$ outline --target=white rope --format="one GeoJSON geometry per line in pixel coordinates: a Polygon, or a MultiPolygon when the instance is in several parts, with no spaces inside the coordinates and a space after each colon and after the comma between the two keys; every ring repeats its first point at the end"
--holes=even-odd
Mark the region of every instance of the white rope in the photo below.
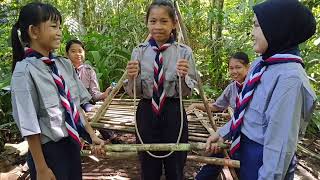
{"type": "MultiPolygon", "coordinates": [[[[180,127],[179,134],[177,138],[176,144],[179,144],[182,134],[183,126],[183,111],[182,94],[182,81],[181,76],[178,72],[179,86],[179,93],[180,111],[180,118],[181,122],[180,127]]],[[[136,77],[134,77],[133,84],[133,88],[134,108],[134,115],[135,127],[136,133],[141,144],[144,144],[142,138],[141,138],[139,130],[137,126],[136,115],[136,77]]],[[[157,155],[154,154],[149,151],[147,151],[148,154],[153,157],[159,159],[168,157],[175,151],[172,151],[167,154],[161,156],[157,155]]],[[[179,61],[180,57],[179,50],[179,46],[177,43],[177,49],[176,47],[178,59],[179,61]]],[[[139,57],[142,58],[142,56],[139,57]]]]}

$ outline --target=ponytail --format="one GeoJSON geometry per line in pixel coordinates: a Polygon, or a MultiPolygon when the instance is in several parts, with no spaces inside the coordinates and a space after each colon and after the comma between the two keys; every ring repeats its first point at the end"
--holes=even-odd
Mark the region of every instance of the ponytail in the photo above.
{"type": "Polygon", "coordinates": [[[177,29],[176,28],[172,30],[171,35],[172,33],[172,37],[176,42],[178,37],[177,29]]]}
{"type": "Polygon", "coordinates": [[[11,36],[12,50],[13,59],[12,64],[12,71],[13,71],[17,62],[22,60],[24,56],[24,48],[21,41],[20,40],[18,32],[19,28],[19,26],[18,21],[17,23],[13,25],[11,32],[11,36]]]}

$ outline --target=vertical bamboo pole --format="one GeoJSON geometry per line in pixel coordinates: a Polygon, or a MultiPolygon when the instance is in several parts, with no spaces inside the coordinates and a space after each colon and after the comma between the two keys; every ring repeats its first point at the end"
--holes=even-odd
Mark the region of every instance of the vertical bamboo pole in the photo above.
{"type": "MultiPolygon", "coordinates": [[[[213,118],[212,117],[212,113],[209,107],[208,102],[208,101],[203,90],[203,87],[201,79],[197,71],[196,72],[196,79],[198,84],[199,92],[205,107],[211,124],[215,131],[217,130],[216,124],[213,118]]],[[[189,44],[189,40],[188,39],[185,24],[184,26],[183,21],[180,12],[179,6],[177,1],[174,1],[174,5],[176,9],[178,20],[181,29],[182,35],[183,33],[183,38],[185,42],[183,43],[189,44]]],[[[196,64],[195,65],[196,67],[196,64]]]]}
{"type": "MultiPolygon", "coordinates": [[[[203,87],[201,79],[198,73],[196,71],[196,77],[198,85],[200,95],[203,101],[205,107],[211,124],[215,132],[217,129],[217,127],[215,122],[213,118],[212,117],[212,113],[209,107],[207,99],[203,90],[203,87]]],[[[177,0],[175,0],[174,3],[175,7],[177,11],[178,20],[181,22],[182,22],[182,18],[180,13],[178,4],[177,0]]],[[[229,167],[231,174],[235,180],[238,180],[238,178],[236,174],[234,169],[229,167]]],[[[186,33],[186,29],[184,25],[182,26],[181,27],[183,35],[184,33],[186,43],[188,44],[188,40],[186,37],[187,37],[186,33]]],[[[224,153],[225,157],[229,158],[229,156],[226,150],[224,150],[224,153]]]]}

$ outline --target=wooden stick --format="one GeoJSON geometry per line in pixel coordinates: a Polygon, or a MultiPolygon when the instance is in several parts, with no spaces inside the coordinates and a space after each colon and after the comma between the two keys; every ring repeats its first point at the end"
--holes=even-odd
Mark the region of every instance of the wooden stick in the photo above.
{"type": "Polygon", "coordinates": [[[101,117],[102,116],[105,114],[114,97],[118,92],[122,86],[124,81],[127,77],[127,72],[126,70],[118,82],[116,86],[116,87],[113,88],[111,92],[105,100],[101,107],[99,108],[97,112],[93,118],[93,121],[91,122],[97,122],[101,117]]]}
{"type": "Polygon", "coordinates": [[[206,142],[207,138],[199,137],[189,136],[188,139],[189,141],[202,142],[206,142]]]}
{"type": "Polygon", "coordinates": [[[320,160],[320,156],[316,154],[305,148],[299,144],[297,146],[298,151],[301,151],[303,153],[307,154],[307,155],[312,157],[318,160],[320,160]]]}
{"type": "Polygon", "coordinates": [[[186,28],[183,22],[182,17],[180,13],[180,8],[179,10],[178,2],[176,1],[174,1],[174,6],[175,6],[178,19],[179,23],[180,22],[179,24],[182,32],[184,43],[189,44],[189,40],[187,35],[186,28]]]}
{"type": "MultiPolygon", "coordinates": [[[[107,152],[105,153],[103,158],[105,158],[115,160],[120,160],[124,159],[126,160],[130,158],[130,159],[137,158],[137,152],[107,152]]],[[[90,150],[81,150],[81,156],[88,156],[92,154],[90,150]]]]}
{"type": "Polygon", "coordinates": [[[131,133],[135,133],[135,129],[134,127],[130,127],[117,125],[104,124],[98,123],[90,123],[90,125],[94,128],[103,129],[107,129],[119,131],[131,133]]]}
{"type": "Polygon", "coordinates": [[[131,122],[127,122],[113,121],[105,118],[101,118],[99,122],[101,123],[113,125],[119,125],[123,126],[134,127],[134,124],[131,122]]]}
{"type": "Polygon", "coordinates": [[[210,134],[211,135],[212,135],[216,132],[211,128],[213,127],[210,127],[208,123],[202,119],[199,119],[199,120],[201,123],[206,129],[210,134]]]}
{"type": "Polygon", "coordinates": [[[190,155],[186,158],[189,160],[190,160],[203,163],[217,165],[226,166],[236,168],[240,168],[240,161],[228,159],[220,158],[209,157],[205,157],[199,156],[190,155]]]}
{"type": "MultiPolygon", "coordinates": [[[[182,151],[201,150],[205,150],[207,144],[203,143],[188,143],[190,144],[184,143],[175,144],[173,143],[169,143],[167,144],[109,144],[104,146],[104,150],[107,152],[132,152],[149,151],[182,151]]],[[[217,145],[222,148],[229,148],[229,145],[221,143],[217,145]]]]}
{"type": "MultiPolygon", "coordinates": [[[[208,102],[203,90],[203,87],[201,79],[197,71],[196,72],[196,77],[197,83],[199,90],[199,92],[205,107],[211,123],[215,131],[217,130],[214,120],[212,118],[212,113],[209,107],[208,102]]],[[[183,23],[183,21],[180,13],[179,6],[177,1],[174,1],[174,3],[176,10],[178,18],[179,23],[180,21],[181,29],[185,43],[188,44],[189,44],[189,41],[187,37],[186,28],[183,23]]],[[[194,64],[195,66],[197,65],[195,64],[194,64]]],[[[196,66],[195,69],[196,71],[196,66]]]]}
{"type": "MultiPolygon", "coordinates": [[[[240,167],[240,162],[235,160],[225,159],[221,158],[205,157],[191,155],[187,155],[187,160],[192,161],[214,165],[227,166],[238,168],[240,167]]],[[[111,159],[117,159],[121,160],[126,159],[131,159],[139,157],[136,151],[134,152],[106,152],[104,158],[111,159]]],[[[89,150],[82,150],[81,152],[81,156],[87,156],[91,155],[91,151],[89,150]]]]}

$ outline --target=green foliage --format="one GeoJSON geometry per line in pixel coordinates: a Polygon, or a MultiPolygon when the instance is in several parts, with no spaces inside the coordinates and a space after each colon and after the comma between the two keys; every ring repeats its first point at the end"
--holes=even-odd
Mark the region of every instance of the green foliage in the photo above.
{"type": "MultiPolygon", "coordinates": [[[[101,3],[100,5],[94,5],[93,0],[84,4],[83,9],[86,13],[86,14],[81,21],[85,26],[88,32],[80,36],[79,34],[66,31],[64,33],[64,43],[73,38],[77,38],[81,40],[85,43],[86,53],[86,63],[90,64],[95,68],[101,89],[104,90],[112,82],[117,82],[125,70],[125,66],[130,58],[132,49],[139,43],[142,42],[147,35],[147,30],[144,21],[144,5],[142,5],[144,1],[125,1],[121,3],[106,1],[101,3]],[[101,8],[98,13],[89,8],[93,6],[98,6],[95,8],[101,8]],[[105,4],[106,2],[109,6],[102,6],[101,4],[105,4]]],[[[64,46],[59,49],[60,54],[64,53],[64,46]]],[[[73,17],[77,19],[79,16],[73,17]]]]}

